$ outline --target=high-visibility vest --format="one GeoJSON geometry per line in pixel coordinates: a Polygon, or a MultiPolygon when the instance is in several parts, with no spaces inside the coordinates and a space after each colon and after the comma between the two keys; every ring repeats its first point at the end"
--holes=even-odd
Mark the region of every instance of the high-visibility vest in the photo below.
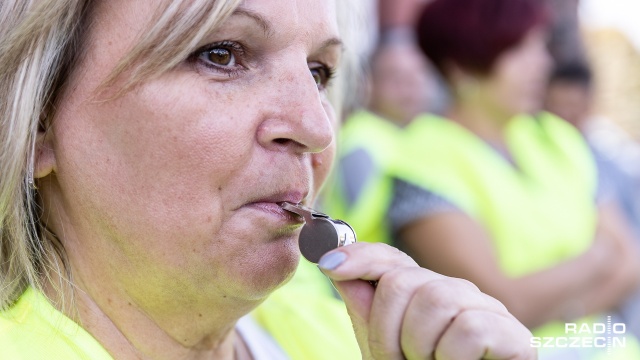
{"type": "Polygon", "coordinates": [[[495,246],[500,267],[508,276],[516,277],[548,268],[580,254],[590,247],[595,233],[597,210],[595,202],[597,174],[589,152],[580,134],[568,124],[552,115],[544,114],[537,118],[521,116],[512,120],[505,130],[505,139],[515,166],[477,136],[455,122],[431,115],[424,115],[413,121],[405,135],[404,150],[415,155],[395,164],[394,173],[399,178],[434,192],[456,205],[486,228],[495,246]]]}
{"type": "MultiPolygon", "coordinates": [[[[590,247],[594,238],[597,221],[597,208],[595,202],[597,183],[597,172],[588,148],[580,134],[568,124],[552,115],[544,113],[537,117],[524,115],[514,118],[505,129],[505,139],[514,165],[485,142],[457,123],[432,115],[422,115],[406,128],[403,144],[405,153],[414,154],[394,163],[394,176],[442,196],[467,213],[487,230],[493,242],[500,268],[509,277],[519,277],[557,265],[581,254],[590,247]]],[[[627,335],[627,347],[608,354],[590,349],[581,349],[587,359],[640,359],[637,344],[631,335],[627,335]]],[[[552,322],[532,331],[536,337],[566,337],[564,323],[552,322]]],[[[597,316],[579,320],[589,324],[599,320],[597,316]]]]}
{"type": "Polygon", "coordinates": [[[32,288],[28,288],[21,296],[15,304],[0,313],[0,358],[5,359],[27,360],[44,359],[94,360],[114,360],[111,356],[94,337],[76,323],[54,308],[42,294],[32,288]]]}
{"type": "Polygon", "coordinates": [[[254,318],[276,341],[292,360],[358,359],[362,357],[344,302],[337,297],[330,282],[315,265],[302,258],[300,264],[294,277],[285,285],[271,294],[267,300],[251,313],[254,318]]]}
{"type": "MultiPolygon", "coordinates": [[[[277,291],[252,313],[254,318],[292,360],[353,359],[361,358],[360,351],[356,341],[352,326],[343,302],[331,296],[330,284],[315,266],[308,262],[300,265],[300,269],[290,283],[277,291]]],[[[76,323],[54,308],[42,294],[29,287],[14,305],[0,313],[0,359],[23,360],[57,359],[72,360],[113,360],[113,358],[93,336],[76,323]]]]}
{"type": "Polygon", "coordinates": [[[393,195],[393,182],[389,170],[398,157],[399,143],[404,130],[370,112],[360,111],[351,116],[344,125],[339,133],[337,162],[339,163],[349,156],[359,151],[363,151],[367,154],[372,166],[374,173],[367,176],[357,198],[351,204],[347,199],[345,187],[345,181],[341,178],[344,174],[340,170],[340,166],[336,166],[323,192],[322,201],[322,210],[334,217],[345,221],[353,227],[357,235],[358,241],[392,243],[388,224],[386,217],[393,195]]]}

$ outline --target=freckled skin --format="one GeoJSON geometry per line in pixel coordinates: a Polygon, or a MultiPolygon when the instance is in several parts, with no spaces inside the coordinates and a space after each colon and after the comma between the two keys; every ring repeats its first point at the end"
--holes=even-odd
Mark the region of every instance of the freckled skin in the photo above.
{"type": "MultiPolygon", "coordinates": [[[[310,75],[308,61],[323,39],[338,36],[331,2],[279,0],[275,2],[245,1],[242,6],[262,15],[271,22],[276,35],[271,37],[259,36],[259,27],[245,16],[233,16],[221,30],[207,38],[211,42],[243,37],[262,54],[258,62],[235,77],[217,73],[187,61],[169,72],[139,85],[115,100],[96,98],[95,91],[145,26],[140,14],[153,14],[154,0],[131,2],[119,0],[100,3],[86,59],[74,71],[69,90],[60,101],[50,139],[55,157],[54,173],[40,179],[50,227],[63,240],[76,279],[82,289],[100,302],[101,294],[109,293],[143,309],[151,316],[179,316],[188,298],[190,307],[201,314],[215,306],[230,307],[229,314],[216,315],[232,317],[247,311],[290,277],[299,259],[296,230],[273,225],[272,219],[243,205],[276,192],[303,189],[311,200],[328,173],[333,158],[335,114],[310,75]]],[[[323,56],[337,64],[338,55],[323,56]]]]}

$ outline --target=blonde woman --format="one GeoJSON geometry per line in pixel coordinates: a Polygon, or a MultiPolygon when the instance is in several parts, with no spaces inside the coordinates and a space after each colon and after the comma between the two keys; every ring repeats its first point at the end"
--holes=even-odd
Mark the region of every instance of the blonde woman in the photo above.
{"type": "MultiPolygon", "coordinates": [[[[137,1],[40,0],[0,2],[0,297],[0,351],[3,359],[175,359],[288,358],[286,349],[254,325],[240,329],[237,322],[290,278],[299,262],[297,239],[302,222],[275,204],[282,201],[311,204],[330,167],[333,154],[335,115],[326,93],[342,51],[333,2],[324,0],[224,1],[141,0],[137,1]]],[[[444,277],[420,268],[405,255],[387,246],[355,244],[325,255],[318,266],[332,280],[346,303],[363,358],[456,359],[534,359],[529,343],[529,332],[498,303],[467,282],[444,277]],[[365,280],[378,280],[377,289],[365,280]]],[[[332,348],[315,358],[333,358],[332,348]]],[[[309,339],[324,341],[318,334],[310,333],[309,339]]]]}

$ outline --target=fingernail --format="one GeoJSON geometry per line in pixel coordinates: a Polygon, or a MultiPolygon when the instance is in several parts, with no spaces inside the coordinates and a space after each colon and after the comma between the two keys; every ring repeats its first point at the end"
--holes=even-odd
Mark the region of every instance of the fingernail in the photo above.
{"type": "Polygon", "coordinates": [[[338,251],[339,252],[334,252],[326,254],[319,259],[318,265],[321,269],[328,270],[334,270],[341,265],[345,261],[347,257],[344,252],[338,251]]]}

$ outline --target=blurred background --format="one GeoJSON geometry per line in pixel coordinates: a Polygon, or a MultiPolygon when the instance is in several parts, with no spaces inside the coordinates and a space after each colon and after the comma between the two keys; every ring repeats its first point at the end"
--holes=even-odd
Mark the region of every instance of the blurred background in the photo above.
{"type": "Polygon", "coordinates": [[[538,336],[562,336],[562,324],[569,321],[598,322],[606,315],[626,324],[629,345],[623,350],[604,355],[593,349],[541,349],[541,359],[640,359],[640,175],[640,20],[640,0],[431,0],[359,0],[351,5],[358,31],[347,33],[352,73],[357,75],[340,96],[345,100],[338,161],[320,204],[327,212],[352,224],[361,240],[385,242],[403,249],[422,266],[450,276],[466,278],[503,303],[538,336]]]}
{"type": "MultiPolygon", "coordinates": [[[[587,62],[593,73],[594,97],[591,112],[601,118],[594,132],[602,146],[630,172],[640,175],[640,162],[640,86],[640,22],[637,17],[640,12],[640,1],[634,0],[540,0],[546,2],[553,18],[552,31],[550,35],[549,48],[554,60],[559,63],[587,62]]],[[[360,28],[366,31],[359,31],[356,52],[360,54],[361,61],[367,62],[373,53],[381,37],[400,38],[413,36],[415,22],[421,8],[432,0],[358,0],[360,28]]],[[[430,93],[428,100],[436,103],[430,106],[442,109],[443,93],[430,93]]]]}
{"type": "Polygon", "coordinates": [[[640,168],[640,156],[637,145],[640,138],[640,61],[640,24],[637,20],[636,14],[640,13],[640,2],[629,0],[582,0],[579,5],[578,17],[581,22],[578,34],[582,33],[588,58],[591,62],[595,76],[595,87],[596,91],[594,113],[602,116],[604,122],[611,127],[603,126],[601,133],[595,131],[603,145],[607,148],[613,157],[620,160],[627,170],[637,175],[640,168]]]}

